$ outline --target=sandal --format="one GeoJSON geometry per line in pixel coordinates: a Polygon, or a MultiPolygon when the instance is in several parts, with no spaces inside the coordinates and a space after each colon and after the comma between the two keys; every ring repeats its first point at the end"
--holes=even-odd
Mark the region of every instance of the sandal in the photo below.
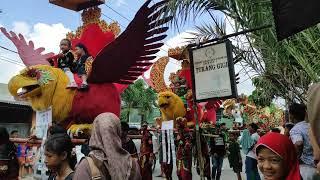
{"type": "Polygon", "coordinates": [[[68,84],[66,88],[68,89],[73,88],[77,88],[78,87],[76,83],[72,83],[68,84]]]}

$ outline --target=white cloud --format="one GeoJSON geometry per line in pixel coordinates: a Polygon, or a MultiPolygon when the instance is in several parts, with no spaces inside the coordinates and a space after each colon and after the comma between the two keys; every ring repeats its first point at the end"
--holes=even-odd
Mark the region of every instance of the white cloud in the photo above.
{"type": "Polygon", "coordinates": [[[13,27],[12,31],[18,34],[19,33],[24,34],[22,35],[26,35],[30,33],[30,27],[26,22],[22,22],[18,21],[17,22],[13,22],[13,27]]]}
{"type": "MultiPolygon", "coordinates": [[[[38,23],[33,26],[31,26],[25,22],[13,22],[12,27],[12,31],[23,34],[27,40],[32,40],[34,43],[36,48],[43,47],[47,50],[44,52],[50,52],[59,53],[59,44],[60,40],[66,37],[66,33],[72,31],[60,23],[58,24],[51,24],[38,23]]],[[[11,77],[19,72],[23,67],[19,65],[12,63],[7,62],[2,59],[8,59],[12,61],[22,62],[18,55],[1,49],[0,54],[0,83],[7,83],[11,77]]],[[[10,41],[5,38],[1,33],[0,36],[0,40],[2,46],[8,47],[11,49],[16,50],[10,41]]],[[[9,32],[11,29],[6,27],[9,32]]]]}
{"type": "MultiPolygon", "coordinates": [[[[157,55],[159,58],[168,55],[168,51],[170,48],[174,48],[183,46],[188,44],[187,39],[192,37],[192,35],[187,32],[190,32],[190,30],[189,30],[186,31],[181,33],[167,40],[163,46],[162,45],[161,50],[157,55]]],[[[164,79],[167,85],[170,84],[169,78],[170,74],[170,73],[175,72],[180,69],[181,69],[181,62],[178,61],[174,59],[170,58],[170,60],[166,67],[164,74],[164,79]]],[[[145,73],[145,74],[148,79],[150,76],[150,70],[145,73]]]]}
{"type": "MultiPolygon", "coordinates": [[[[247,68],[244,70],[242,66],[239,63],[235,65],[235,72],[236,74],[240,72],[241,70],[240,76],[239,74],[240,79],[239,82],[240,82],[237,86],[238,94],[243,94],[250,95],[255,88],[252,83],[252,82],[251,78],[256,74],[249,70],[249,68],[247,68]]],[[[246,38],[244,35],[241,35],[230,38],[229,38],[232,43],[237,46],[243,49],[247,49],[250,48],[250,47],[246,38]]],[[[235,24],[234,20],[233,20],[229,18],[229,20],[226,19],[226,33],[229,34],[235,33],[235,28],[234,30],[235,24]]],[[[239,30],[237,31],[242,31],[240,30],[239,30]]]]}
{"type": "Polygon", "coordinates": [[[124,0],[112,0],[111,2],[113,5],[113,2],[116,6],[120,7],[121,6],[128,6],[128,3],[124,0]]]}
{"type": "MultiPolygon", "coordinates": [[[[167,49],[174,48],[184,46],[188,44],[188,38],[190,38],[194,36],[187,32],[191,32],[191,30],[186,30],[186,31],[179,34],[169,39],[162,48],[163,49],[167,51],[169,50],[167,49]]],[[[164,79],[166,83],[166,84],[170,84],[170,83],[169,79],[170,73],[175,72],[179,69],[181,69],[181,62],[175,60],[171,58],[165,70],[164,75],[164,79]]],[[[163,53],[163,51],[162,51],[158,53],[163,53]]],[[[167,54],[164,55],[167,56],[167,54]]]]}
{"type": "Polygon", "coordinates": [[[28,36],[30,37],[29,39],[33,41],[36,47],[44,47],[46,48],[46,52],[53,52],[58,53],[59,51],[59,44],[61,39],[65,38],[67,33],[71,31],[71,30],[67,28],[62,24],[61,23],[55,24],[50,25],[42,23],[38,23],[34,25],[33,30],[28,36]]]}
{"type": "Polygon", "coordinates": [[[4,51],[5,50],[1,50],[0,53],[0,83],[8,83],[8,82],[12,76],[16,75],[19,71],[23,69],[24,67],[19,59],[19,56],[16,54],[4,51]]]}
{"type": "Polygon", "coordinates": [[[243,69],[244,67],[239,63],[234,66],[235,68],[235,72],[236,74],[239,73],[240,81],[239,79],[239,84],[237,84],[238,95],[239,94],[251,95],[252,92],[255,88],[252,82],[251,77],[252,79],[255,75],[255,73],[254,73],[247,68],[243,69]]]}

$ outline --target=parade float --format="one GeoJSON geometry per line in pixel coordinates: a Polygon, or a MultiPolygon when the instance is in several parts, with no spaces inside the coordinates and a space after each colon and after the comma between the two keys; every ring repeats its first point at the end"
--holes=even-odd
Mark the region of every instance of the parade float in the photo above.
{"type": "Polygon", "coordinates": [[[261,129],[273,128],[281,126],[285,123],[284,111],[283,110],[272,103],[268,106],[263,107],[257,106],[253,103],[255,102],[250,101],[246,95],[240,95],[239,98],[235,99],[228,99],[223,102],[224,111],[223,112],[224,116],[234,119],[234,122],[242,124],[240,125],[240,127],[244,123],[247,124],[253,123],[257,123],[261,129]]]}
{"type": "Polygon", "coordinates": [[[159,98],[158,100],[160,109],[162,113],[162,117],[164,121],[169,120],[174,120],[179,117],[185,117],[188,122],[188,127],[192,127],[196,124],[195,109],[197,109],[197,115],[200,123],[205,122],[209,122],[212,124],[216,124],[216,111],[220,106],[222,101],[218,100],[211,100],[207,102],[201,103],[194,103],[193,100],[192,87],[192,83],[190,67],[190,61],[188,56],[188,52],[185,46],[181,47],[172,48],[168,50],[168,56],[161,57],[155,62],[151,68],[150,75],[150,79],[144,78],[147,83],[151,87],[157,92],[159,93],[159,98]],[[181,67],[175,72],[171,72],[169,78],[170,83],[168,86],[164,78],[164,72],[168,63],[171,57],[171,60],[181,63],[181,67]],[[162,106],[162,97],[166,94],[170,94],[170,96],[174,97],[174,101],[179,102],[177,106],[170,106],[170,108],[163,108],[166,106],[162,106]],[[180,113],[172,114],[173,109],[180,109],[180,111],[185,111],[185,113],[180,113]],[[165,114],[169,114],[167,113],[171,113],[171,117],[166,117],[165,114]]]}
{"type": "MultiPolygon", "coordinates": [[[[90,88],[84,91],[76,88],[67,88],[70,79],[64,71],[57,67],[56,61],[50,62],[47,60],[59,58],[53,53],[43,53],[45,48],[41,47],[36,49],[32,41],[27,42],[23,35],[18,35],[12,31],[8,32],[5,28],[1,28],[1,32],[16,46],[18,54],[26,67],[17,75],[11,78],[8,85],[9,92],[14,96],[29,102],[33,110],[36,111],[36,120],[32,122],[32,139],[22,139],[16,138],[11,140],[16,143],[34,147],[35,160],[32,162],[35,172],[35,177],[45,178],[46,170],[44,163],[43,149],[48,130],[51,123],[58,124],[66,128],[73,137],[72,141],[76,145],[85,143],[86,139],[77,139],[83,136],[74,137],[80,134],[86,134],[85,137],[90,133],[91,125],[97,115],[106,112],[111,112],[119,117],[121,105],[120,94],[152,65],[152,60],[157,57],[155,55],[163,44],[161,41],[167,36],[165,33],[169,28],[162,26],[173,18],[163,16],[163,9],[166,2],[162,1],[149,6],[151,0],[146,1],[138,11],[124,32],[120,33],[119,25],[115,22],[109,24],[101,19],[101,9],[97,6],[105,1],[75,0],[71,1],[51,0],[50,2],[61,7],[77,11],[83,10],[81,14],[83,24],[74,31],[67,34],[66,38],[71,40],[73,50],[76,44],[81,43],[87,47],[88,53],[94,58],[86,60],[85,67],[85,73],[88,77],[87,81],[90,88]]],[[[82,79],[76,73],[73,75],[77,85],[81,84],[82,79]]]]}
{"type": "MultiPolygon", "coordinates": [[[[17,48],[19,56],[26,66],[19,74],[11,78],[9,82],[9,91],[13,96],[23,98],[31,103],[32,107],[35,111],[42,111],[52,108],[52,118],[53,122],[68,128],[74,133],[79,130],[84,129],[88,129],[96,116],[104,112],[111,112],[119,116],[120,112],[120,94],[128,85],[132,83],[147,70],[156,56],[152,56],[159,51],[159,47],[163,45],[160,41],[166,37],[165,33],[169,28],[160,26],[171,20],[171,17],[161,17],[161,9],[165,3],[164,1],[158,3],[148,8],[150,0],[142,6],[124,32],[119,35],[120,29],[116,22],[109,24],[101,19],[101,10],[94,4],[81,4],[85,1],[72,1],[79,5],[78,9],[85,8],[82,13],[82,17],[83,25],[77,29],[75,33],[71,32],[65,37],[71,40],[73,46],[78,43],[82,43],[87,47],[90,54],[95,59],[92,61],[87,61],[85,65],[85,69],[88,76],[88,81],[90,88],[86,91],[80,91],[76,89],[67,89],[68,79],[66,75],[61,69],[51,66],[47,59],[53,56],[53,53],[43,54],[44,48],[35,49],[32,40],[28,44],[21,34],[17,35],[13,32],[8,33],[5,28],[1,28],[2,33],[12,41],[17,48]]],[[[70,6],[67,2],[64,4],[58,4],[63,7],[70,6]]],[[[80,79],[75,74],[75,79],[79,84],[80,79]]]]}

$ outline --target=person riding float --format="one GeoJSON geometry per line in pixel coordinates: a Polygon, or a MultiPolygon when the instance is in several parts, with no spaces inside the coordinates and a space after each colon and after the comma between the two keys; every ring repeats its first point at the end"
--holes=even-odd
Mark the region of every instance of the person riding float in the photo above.
{"type": "Polygon", "coordinates": [[[69,79],[69,83],[67,86],[67,88],[76,88],[77,86],[76,81],[75,83],[74,77],[72,71],[72,67],[75,59],[73,54],[71,51],[71,46],[72,48],[71,41],[68,39],[62,39],[59,46],[61,51],[59,54],[48,59],[49,63],[50,61],[51,66],[57,67],[63,70],[68,77],[69,79]]]}

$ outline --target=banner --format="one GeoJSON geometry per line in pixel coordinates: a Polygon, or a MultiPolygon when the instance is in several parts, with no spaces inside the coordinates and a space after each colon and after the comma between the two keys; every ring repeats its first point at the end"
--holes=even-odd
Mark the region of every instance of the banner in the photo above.
{"type": "Polygon", "coordinates": [[[48,127],[52,125],[52,109],[50,106],[47,110],[41,111],[36,111],[36,137],[42,139],[42,142],[40,147],[38,153],[36,160],[34,172],[34,176],[35,178],[43,180],[48,179],[47,175],[48,169],[45,164],[44,161],[45,161],[44,150],[44,145],[47,138],[48,127]]]}
{"type": "Polygon", "coordinates": [[[171,164],[172,156],[172,155],[176,153],[174,153],[174,148],[171,147],[174,147],[174,143],[173,138],[174,138],[173,133],[173,120],[169,121],[164,121],[162,122],[161,131],[161,141],[162,155],[163,157],[162,162],[166,163],[167,164],[171,164]]]}
{"type": "Polygon", "coordinates": [[[173,130],[174,126],[174,121],[172,120],[168,121],[162,121],[161,126],[161,130],[173,130]]]}
{"type": "Polygon", "coordinates": [[[47,134],[48,127],[52,125],[52,109],[50,106],[47,110],[41,111],[36,111],[36,134],[37,138],[41,139],[45,137],[47,134]]]}
{"type": "Polygon", "coordinates": [[[228,40],[221,43],[216,44],[204,45],[197,47],[193,47],[189,49],[190,58],[191,62],[191,69],[193,84],[193,89],[195,101],[200,102],[207,101],[210,99],[223,99],[232,98],[237,96],[237,92],[235,79],[234,66],[232,58],[231,44],[228,40]]]}
{"type": "Polygon", "coordinates": [[[320,22],[320,0],[272,0],[272,4],[273,12],[278,40],[282,40],[303,30],[316,24],[320,22]]]}

